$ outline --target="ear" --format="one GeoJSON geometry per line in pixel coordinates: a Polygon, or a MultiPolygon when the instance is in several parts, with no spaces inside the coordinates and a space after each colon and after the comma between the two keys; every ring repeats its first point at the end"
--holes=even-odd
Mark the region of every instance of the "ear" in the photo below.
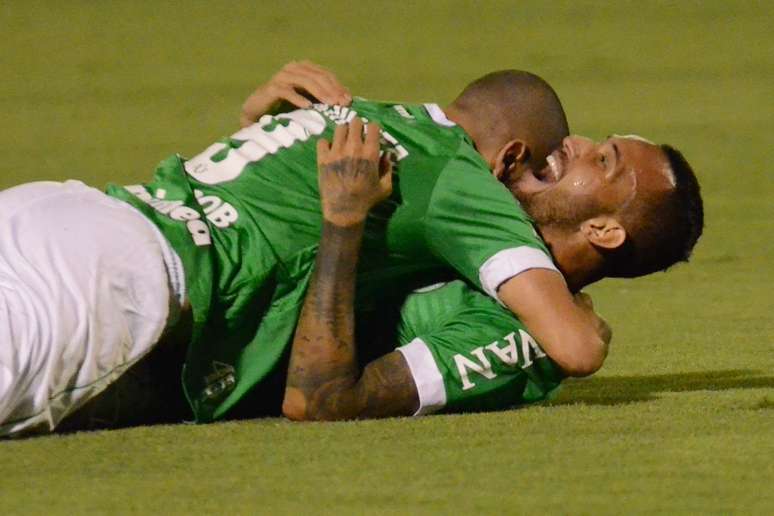
{"type": "Polygon", "coordinates": [[[515,139],[507,142],[499,149],[490,165],[494,176],[499,179],[507,175],[510,170],[519,164],[523,164],[529,159],[530,153],[530,149],[525,141],[519,139],[515,139]]]}
{"type": "Polygon", "coordinates": [[[626,231],[617,219],[611,216],[600,216],[581,222],[580,231],[589,242],[596,247],[613,250],[621,246],[625,242],[627,235],[626,231]]]}

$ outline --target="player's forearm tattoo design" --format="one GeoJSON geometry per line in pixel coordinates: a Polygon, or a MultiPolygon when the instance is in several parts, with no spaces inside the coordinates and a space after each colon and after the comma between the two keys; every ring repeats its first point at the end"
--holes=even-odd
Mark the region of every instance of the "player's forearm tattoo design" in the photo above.
{"type": "Polygon", "coordinates": [[[345,157],[325,165],[325,169],[326,173],[335,173],[340,175],[357,177],[355,176],[364,175],[376,167],[373,161],[366,159],[345,157]]]}
{"type": "Polygon", "coordinates": [[[357,259],[363,232],[363,223],[345,228],[324,221],[322,239],[318,252],[315,269],[294,338],[287,380],[286,401],[294,407],[292,414],[288,414],[292,419],[324,420],[403,415],[408,415],[414,412],[418,403],[415,386],[402,356],[395,351],[368,365],[361,376],[357,365],[354,332],[354,300],[357,259]]]}

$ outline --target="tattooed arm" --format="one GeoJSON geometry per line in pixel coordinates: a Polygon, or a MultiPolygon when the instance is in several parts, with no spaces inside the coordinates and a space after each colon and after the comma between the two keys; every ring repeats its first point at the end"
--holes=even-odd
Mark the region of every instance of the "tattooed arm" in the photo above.
{"type": "Polygon", "coordinates": [[[365,219],[370,208],[387,197],[392,190],[390,160],[379,158],[379,126],[370,124],[364,143],[362,122],[356,117],[350,125],[338,126],[331,145],[323,139],[318,144],[318,168],[323,217],[322,235],[313,275],[293,341],[283,408],[284,415],[293,420],[330,420],[407,415],[414,414],[419,404],[417,390],[405,360],[400,352],[392,352],[369,364],[361,373],[357,365],[354,335],[354,310],[355,276],[365,219]]]}

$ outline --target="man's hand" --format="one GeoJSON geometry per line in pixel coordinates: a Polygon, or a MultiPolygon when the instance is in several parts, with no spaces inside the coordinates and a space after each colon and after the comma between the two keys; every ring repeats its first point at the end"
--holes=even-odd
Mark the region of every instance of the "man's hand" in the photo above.
{"type": "Polygon", "coordinates": [[[573,296],[573,300],[576,306],[581,309],[588,319],[596,329],[597,334],[604,344],[605,346],[605,355],[607,355],[608,347],[612,337],[612,330],[606,321],[599,316],[594,310],[592,299],[589,295],[583,292],[579,292],[573,296]]]}
{"type": "Polygon", "coordinates": [[[606,357],[611,333],[606,323],[594,313],[590,299],[586,294],[571,295],[561,274],[555,271],[544,269],[533,269],[518,274],[501,285],[498,291],[498,298],[523,322],[545,351],[569,376],[587,376],[597,371],[602,365],[606,357]]]}
{"type": "Polygon", "coordinates": [[[333,73],[309,61],[289,62],[265,84],[257,88],[243,104],[240,119],[240,127],[246,127],[254,123],[261,116],[275,110],[283,101],[300,108],[309,108],[312,103],[309,97],[328,104],[349,105],[352,100],[349,90],[341,84],[333,73]]]}
{"type": "Polygon", "coordinates": [[[601,360],[599,362],[597,369],[601,367],[609,352],[609,347],[612,337],[612,330],[608,323],[597,314],[594,310],[592,299],[588,294],[580,292],[573,295],[573,300],[576,306],[580,309],[582,314],[595,330],[597,335],[600,348],[599,352],[601,360]]]}
{"type": "Polygon", "coordinates": [[[386,152],[380,160],[379,151],[380,128],[378,124],[365,125],[366,134],[363,140],[364,125],[360,118],[355,117],[349,125],[339,125],[335,131],[332,144],[321,138],[317,144],[318,178],[324,220],[338,226],[345,227],[356,225],[364,221],[370,209],[375,205],[388,197],[392,190],[392,165],[386,152]]]}

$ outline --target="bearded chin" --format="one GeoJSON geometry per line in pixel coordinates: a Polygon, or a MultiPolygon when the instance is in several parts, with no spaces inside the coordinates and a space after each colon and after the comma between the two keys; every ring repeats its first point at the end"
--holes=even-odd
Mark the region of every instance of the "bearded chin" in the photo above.
{"type": "Polygon", "coordinates": [[[546,227],[550,226],[566,228],[576,228],[584,221],[596,215],[599,211],[594,203],[580,201],[576,199],[572,199],[558,191],[549,190],[535,193],[515,193],[524,209],[538,227],[546,227]]]}

